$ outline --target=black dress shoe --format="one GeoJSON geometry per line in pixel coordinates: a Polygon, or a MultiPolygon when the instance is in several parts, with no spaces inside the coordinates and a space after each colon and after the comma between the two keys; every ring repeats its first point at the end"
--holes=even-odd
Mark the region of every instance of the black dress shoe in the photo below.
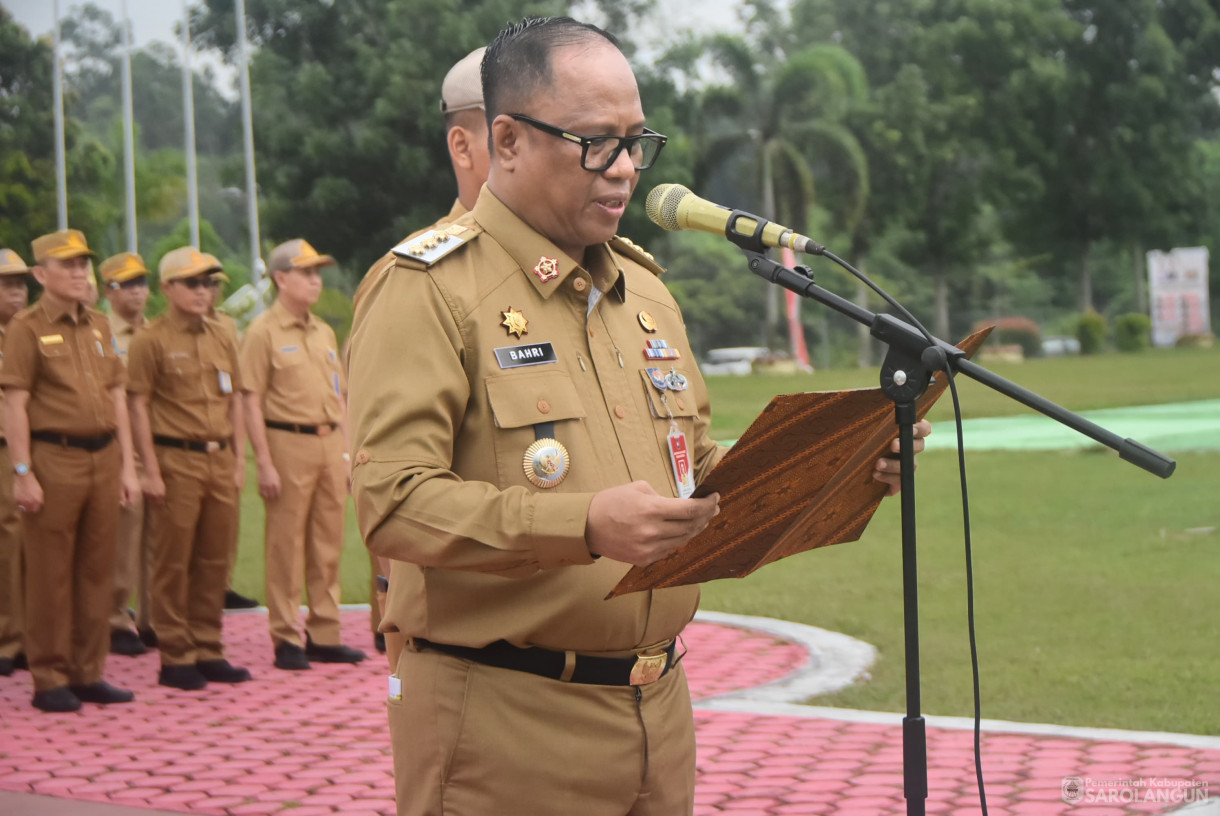
{"type": "Polygon", "coordinates": [[[285,641],[276,645],[275,652],[274,666],[279,669],[296,671],[311,669],[310,663],[304,650],[294,644],[285,641]]]}
{"type": "Polygon", "coordinates": [[[14,670],[14,660],[11,658],[4,657],[0,659],[0,676],[11,676],[14,670]]]}
{"type": "Polygon", "coordinates": [[[138,656],[147,653],[147,648],[136,632],[129,629],[112,629],[110,651],[112,653],[127,656],[138,656]]]}
{"type": "Polygon", "coordinates": [[[14,670],[29,670],[28,659],[25,653],[21,652],[16,655],[13,659],[13,666],[14,670]]]}
{"type": "Polygon", "coordinates": [[[146,628],[138,630],[138,636],[143,645],[149,649],[157,649],[159,644],[156,632],[150,628],[146,628]]]}
{"type": "Polygon", "coordinates": [[[306,657],[310,660],[325,663],[357,663],[366,659],[367,655],[363,651],[343,645],[324,645],[314,644],[307,634],[307,642],[305,652],[306,657]]]}
{"type": "Polygon", "coordinates": [[[114,686],[103,680],[100,680],[89,684],[79,685],[70,685],[70,690],[80,701],[101,704],[127,703],[134,700],[134,695],[132,691],[114,686]]]}
{"type": "Polygon", "coordinates": [[[252,609],[257,608],[261,605],[259,601],[242,595],[231,589],[227,589],[225,595],[224,609],[252,609]]]}
{"type": "Polygon", "coordinates": [[[163,665],[159,671],[158,684],[189,691],[204,689],[208,681],[201,671],[193,664],[185,664],[183,665],[163,665]]]}
{"type": "Polygon", "coordinates": [[[239,683],[251,680],[253,675],[245,668],[235,666],[225,659],[215,659],[217,660],[200,661],[196,663],[196,667],[207,681],[225,683],[239,683]]]}
{"type": "Polygon", "coordinates": [[[44,691],[34,693],[32,702],[35,707],[43,711],[57,713],[78,711],[81,707],[81,700],[66,686],[62,686],[44,691]]]}
{"type": "Polygon", "coordinates": [[[385,654],[387,650],[385,636],[383,633],[378,632],[374,634],[374,645],[377,651],[382,654],[385,654]]]}

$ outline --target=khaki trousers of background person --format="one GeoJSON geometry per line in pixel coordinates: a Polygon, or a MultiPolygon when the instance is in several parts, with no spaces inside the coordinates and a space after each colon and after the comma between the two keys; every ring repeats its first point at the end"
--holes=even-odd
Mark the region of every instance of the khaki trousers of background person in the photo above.
{"type": "Polygon", "coordinates": [[[338,431],[322,436],[267,429],[268,448],[281,481],[281,494],[277,500],[266,502],[265,569],[270,632],[274,646],[284,642],[303,646],[297,627],[303,580],[309,608],[305,628],[315,645],[338,645],[341,641],[339,564],[343,546],[343,525],[347,488],[343,459],[344,440],[338,431]]]}
{"type": "Polygon", "coordinates": [[[403,697],[387,701],[393,749],[398,816],[469,816],[477,813],[510,816],[686,816],[693,812],[695,754],[693,715],[685,676],[681,664],[656,683],[637,688],[567,683],[509,669],[492,668],[433,651],[405,650],[397,663],[403,697]]]}
{"type": "Polygon", "coordinates": [[[36,693],[69,684],[89,684],[101,679],[110,644],[108,620],[113,589],[114,562],[120,505],[121,452],[116,441],[95,452],[35,440],[31,448],[31,468],[44,491],[45,503],[41,512],[23,514],[25,565],[25,647],[36,693]]]}
{"type": "Polygon", "coordinates": [[[234,454],[230,448],[207,453],[158,446],[156,451],[166,489],[166,502],[153,506],[151,517],[154,540],[151,588],[152,604],[152,625],[157,634],[162,665],[183,665],[223,658],[222,623],[226,582],[232,550],[231,543],[238,516],[238,495],[234,480],[234,454]]]}
{"type": "MultiPolygon", "coordinates": [[[[136,614],[134,629],[143,630],[150,629],[150,597],[148,587],[153,544],[151,526],[148,522],[149,509],[141,492],[130,505],[121,510],[116,554],[115,587],[109,625],[112,630],[133,629],[133,622],[128,613],[129,604],[134,593],[136,597],[136,614]]],[[[144,475],[144,469],[137,459],[137,473],[142,482],[144,475]]]]}
{"type": "Polygon", "coordinates": [[[12,659],[23,650],[24,614],[24,560],[22,544],[20,513],[17,509],[13,494],[14,478],[11,459],[7,446],[0,446],[0,658],[12,659]]]}

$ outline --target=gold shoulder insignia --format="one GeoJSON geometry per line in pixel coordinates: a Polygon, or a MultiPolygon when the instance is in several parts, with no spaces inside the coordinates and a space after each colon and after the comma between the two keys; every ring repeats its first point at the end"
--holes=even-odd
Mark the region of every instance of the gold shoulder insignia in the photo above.
{"type": "Polygon", "coordinates": [[[632,241],[622,236],[614,236],[607,244],[615,252],[628,258],[651,271],[655,275],[662,275],[666,269],[658,264],[653,255],[632,241]]]}
{"type": "Polygon", "coordinates": [[[398,265],[416,268],[427,268],[478,236],[479,230],[454,224],[431,229],[407,239],[391,250],[398,260],[398,265]]]}

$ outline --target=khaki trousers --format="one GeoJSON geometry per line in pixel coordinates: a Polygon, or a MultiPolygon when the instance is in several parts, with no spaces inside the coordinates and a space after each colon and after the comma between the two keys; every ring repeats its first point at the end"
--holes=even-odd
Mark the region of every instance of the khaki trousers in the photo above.
{"type": "Polygon", "coordinates": [[[288,642],[301,647],[303,641],[296,627],[304,582],[309,611],[304,625],[312,641],[319,645],[337,645],[341,642],[339,565],[343,544],[343,524],[347,492],[346,475],[342,455],[345,449],[342,435],[336,432],[323,437],[267,428],[268,448],[282,484],[279,498],[266,502],[265,555],[266,594],[272,645],[288,642]]]}
{"type": "Polygon", "coordinates": [[[166,502],[152,507],[151,518],[154,541],[151,583],[152,608],[151,623],[157,634],[162,665],[181,665],[223,658],[222,622],[226,582],[232,551],[232,541],[238,516],[238,495],[234,480],[234,455],[231,449],[205,453],[158,446],[157,455],[166,489],[166,502]]]}
{"type": "Polygon", "coordinates": [[[36,692],[71,684],[89,684],[101,679],[110,643],[108,620],[113,588],[114,560],[120,505],[121,452],[116,441],[95,452],[33,440],[31,448],[31,467],[44,492],[45,504],[40,512],[22,514],[26,564],[25,581],[25,647],[36,692]]]}
{"type": "MultiPolygon", "coordinates": [[[[121,510],[116,554],[115,587],[109,625],[112,630],[139,629],[149,629],[151,624],[149,580],[153,544],[149,519],[150,510],[141,492],[129,506],[121,510]],[[128,607],[134,593],[136,597],[136,618],[134,624],[128,614],[128,607]]],[[[137,458],[137,475],[142,480],[144,476],[144,469],[137,458]]]]}
{"type": "Polygon", "coordinates": [[[23,651],[24,611],[24,560],[22,542],[20,513],[17,509],[13,493],[14,487],[14,477],[11,458],[7,446],[1,446],[0,451],[0,658],[11,659],[23,651]]]}
{"type": "Polygon", "coordinates": [[[694,809],[695,743],[693,718],[685,674],[680,664],[655,684],[637,688],[567,683],[513,670],[492,668],[433,651],[403,651],[398,664],[403,698],[387,701],[394,759],[398,816],[470,816],[475,813],[506,816],[689,816],[694,809]]]}

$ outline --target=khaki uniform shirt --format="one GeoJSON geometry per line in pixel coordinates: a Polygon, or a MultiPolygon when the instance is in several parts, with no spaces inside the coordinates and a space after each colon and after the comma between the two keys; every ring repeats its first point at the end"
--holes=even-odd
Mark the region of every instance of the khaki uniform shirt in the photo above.
{"type": "MultiPolygon", "coordinates": [[[[4,427],[3,392],[0,390],[0,439],[6,439],[4,427]]],[[[2,349],[7,325],[0,325],[0,349],[2,349]]],[[[0,351],[0,374],[2,374],[3,368],[3,355],[0,351]]]]}
{"type": "Polygon", "coordinates": [[[342,396],[347,390],[346,377],[339,355],[336,337],[330,326],[312,314],[303,323],[277,301],[267,311],[257,317],[247,329],[241,348],[241,364],[245,389],[260,396],[265,420],[308,425],[339,424],[343,418],[342,396]]]}
{"type": "MultiPolygon", "coordinates": [[[[374,265],[362,280],[353,297],[353,309],[358,308],[364,298],[379,287],[387,271],[393,268],[393,263],[382,262],[374,265]]],[[[409,235],[403,242],[407,241],[431,229],[451,223],[469,212],[463,205],[459,199],[455,201],[449,213],[430,226],[409,235]]]]}
{"type": "Polygon", "coordinates": [[[128,367],[130,373],[129,392],[148,396],[151,434],[196,441],[229,440],[234,433],[229,413],[231,400],[242,388],[236,344],[226,329],[216,320],[205,318],[196,327],[171,311],[161,316],[134,337],[130,345],[128,367]]]}
{"type": "Polygon", "coordinates": [[[124,367],[115,351],[107,317],[100,312],[74,304],[66,308],[45,298],[15,315],[5,333],[0,388],[22,389],[30,393],[27,409],[30,431],[49,431],[80,437],[96,436],[115,431],[118,423],[110,390],[125,383],[124,367]]]}
{"type": "Polygon", "coordinates": [[[677,306],[643,252],[618,240],[589,250],[589,269],[581,268],[484,189],[472,213],[450,226],[465,226],[465,243],[426,269],[416,262],[382,259],[380,291],[356,313],[352,344],[350,409],[355,441],[353,488],[360,527],[370,550],[395,562],[385,621],[405,634],[451,644],[479,646],[496,640],[590,653],[620,653],[670,640],[691,620],[698,602],[698,587],[671,588],[602,600],[630,567],[607,558],[593,559],[586,546],[584,524],[595,491],[643,479],[662,495],[677,496],[666,440],[671,422],[644,369],[660,365],[644,356],[647,340],[665,340],[681,359],[664,362],[687,377],[689,389],[666,397],[675,421],[686,434],[697,481],[706,475],[724,452],[708,436],[709,403],[677,306]],[[539,434],[538,423],[554,423],[553,433],[571,455],[567,476],[558,486],[542,490],[526,479],[523,456],[539,434]],[[528,322],[520,338],[504,325],[515,310],[528,322]],[[656,333],[645,331],[641,311],[655,319],[656,333]],[[517,366],[511,358],[536,362],[553,355],[554,361],[517,366]],[[590,305],[595,282],[606,293],[590,305]],[[556,261],[553,276],[542,259],[556,261]]]}
{"type": "Polygon", "coordinates": [[[126,366],[127,358],[131,341],[135,334],[145,327],[147,322],[137,326],[128,322],[113,312],[108,315],[111,329],[114,347],[116,352],[126,366]]]}

